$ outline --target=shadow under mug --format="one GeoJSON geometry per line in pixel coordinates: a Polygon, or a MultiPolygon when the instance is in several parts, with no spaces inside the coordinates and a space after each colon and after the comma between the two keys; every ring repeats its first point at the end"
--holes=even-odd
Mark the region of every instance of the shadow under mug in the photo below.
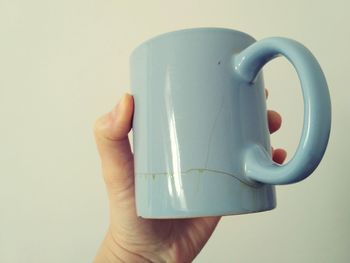
{"type": "Polygon", "coordinates": [[[170,218],[193,217],[250,213],[273,209],[276,205],[274,185],[299,182],[311,174],[321,161],[328,142],[331,120],[331,106],[328,88],[324,75],[314,56],[301,44],[288,38],[272,37],[258,41],[243,32],[222,28],[194,28],[170,32],[155,37],[143,43],[134,50],[130,58],[131,88],[134,98],[135,108],[133,122],[133,139],[136,203],[138,216],[146,218],[170,218]],[[271,148],[266,115],[266,106],[263,81],[261,69],[269,61],[279,55],[285,56],[293,65],[300,80],[304,102],[304,120],[302,134],[298,147],[292,159],[284,165],[275,164],[271,158],[271,148]]]}

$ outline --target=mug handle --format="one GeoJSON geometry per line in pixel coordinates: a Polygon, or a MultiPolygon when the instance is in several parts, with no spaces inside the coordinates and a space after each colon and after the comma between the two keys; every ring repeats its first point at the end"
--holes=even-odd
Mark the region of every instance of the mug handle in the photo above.
{"type": "Polygon", "coordinates": [[[233,57],[233,64],[235,72],[239,75],[242,81],[252,85],[257,75],[261,69],[267,62],[276,57],[282,55],[286,57],[293,65],[299,77],[303,95],[304,107],[304,119],[301,139],[293,157],[286,165],[280,165],[273,162],[268,152],[261,146],[256,144],[248,146],[245,153],[244,164],[246,177],[259,182],[270,184],[286,184],[295,183],[304,179],[310,175],[316,168],[320,162],[323,156],[327,146],[330,132],[331,122],[331,105],[329,93],[326,80],[321,68],[316,59],[308,49],[298,42],[287,38],[275,37],[271,37],[254,43],[233,57]]]}

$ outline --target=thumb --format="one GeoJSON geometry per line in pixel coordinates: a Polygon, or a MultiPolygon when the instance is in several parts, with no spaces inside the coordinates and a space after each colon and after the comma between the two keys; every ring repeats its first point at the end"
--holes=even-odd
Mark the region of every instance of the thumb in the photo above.
{"type": "Polygon", "coordinates": [[[128,138],[128,134],[131,128],[132,124],[133,109],[134,105],[132,96],[126,93],[115,107],[108,113],[102,116],[95,122],[94,129],[94,133],[97,146],[101,160],[103,174],[109,193],[118,193],[131,187],[133,187],[133,156],[128,138]]]}

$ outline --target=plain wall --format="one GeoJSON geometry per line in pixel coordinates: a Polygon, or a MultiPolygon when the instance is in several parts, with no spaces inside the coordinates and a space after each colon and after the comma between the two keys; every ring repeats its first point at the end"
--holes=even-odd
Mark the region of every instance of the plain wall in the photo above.
{"type": "MultiPolygon", "coordinates": [[[[283,36],[293,38],[305,44],[316,56],[323,68],[329,84],[333,109],[333,123],[329,146],[322,163],[310,178],[298,184],[277,187],[278,207],[270,212],[247,215],[225,217],[195,262],[238,262],[242,263],[265,262],[350,262],[350,218],[349,191],[350,177],[347,167],[349,163],[349,104],[350,90],[348,86],[350,34],[349,1],[341,0],[325,1],[305,0],[281,1],[222,0],[214,1],[193,0],[161,1],[63,0],[59,1],[37,0],[0,0],[0,263],[20,263],[91,262],[102,239],[108,223],[108,205],[91,128],[96,117],[109,110],[129,88],[129,55],[133,48],[146,39],[160,33],[184,28],[213,26],[232,28],[247,32],[259,39],[271,36],[283,36]]],[[[268,107],[279,111],[284,119],[281,131],[272,136],[273,146],[286,148],[290,158],[296,148],[302,127],[303,111],[301,92],[296,74],[285,59],[279,58],[269,63],[264,69],[265,83],[270,92],[268,107]]]]}

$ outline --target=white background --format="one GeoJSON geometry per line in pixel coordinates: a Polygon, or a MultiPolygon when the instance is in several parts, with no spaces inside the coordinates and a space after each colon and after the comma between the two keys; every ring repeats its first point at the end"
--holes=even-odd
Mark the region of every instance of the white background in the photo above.
{"type": "MultiPolygon", "coordinates": [[[[278,207],[273,211],[259,214],[225,217],[195,262],[239,262],[243,263],[264,262],[350,262],[350,220],[349,189],[350,177],[347,167],[349,163],[349,70],[350,27],[349,2],[345,0],[322,1],[310,0],[276,1],[226,0],[211,1],[195,0],[160,1],[64,0],[59,1],[39,0],[0,0],[0,263],[26,263],[91,262],[108,224],[107,200],[91,129],[95,118],[110,109],[129,88],[129,69],[128,58],[132,49],[141,42],[157,34],[183,28],[212,26],[233,28],[247,32],[258,39],[270,36],[283,36],[293,38],[305,44],[315,55],[324,69],[330,88],[333,110],[333,123],[329,146],[322,163],[311,177],[299,184],[277,187],[278,207]]],[[[292,67],[283,59],[278,59],[265,66],[265,82],[270,91],[268,106],[279,111],[284,117],[283,128],[271,138],[274,145],[288,149],[290,159],[297,145],[302,125],[303,104],[298,80],[292,67]]]]}

